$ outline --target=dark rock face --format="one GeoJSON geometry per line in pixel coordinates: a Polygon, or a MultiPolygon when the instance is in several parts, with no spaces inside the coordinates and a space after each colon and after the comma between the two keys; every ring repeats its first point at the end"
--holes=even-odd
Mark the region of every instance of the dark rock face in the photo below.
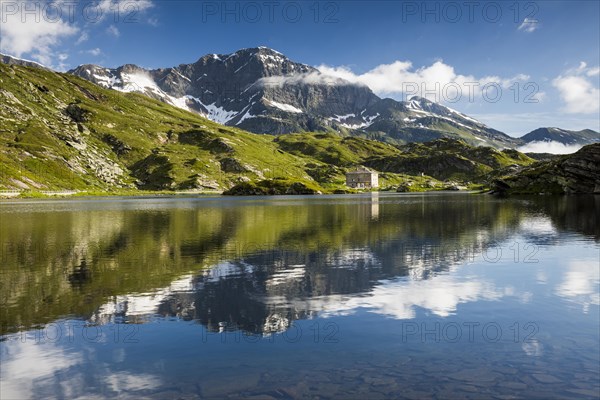
{"type": "Polygon", "coordinates": [[[132,150],[130,146],[126,144],[114,136],[109,134],[105,134],[102,138],[103,141],[110,145],[114,152],[118,155],[122,155],[127,153],[132,150]]]}
{"type": "Polygon", "coordinates": [[[223,193],[223,195],[243,196],[256,195],[309,195],[320,194],[320,192],[300,182],[295,182],[272,180],[264,180],[255,183],[253,182],[241,182],[223,193]]]}
{"type": "Polygon", "coordinates": [[[220,164],[222,171],[230,173],[240,173],[249,171],[237,160],[237,159],[229,157],[220,160],[220,164]]]}
{"type": "Polygon", "coordinates": [[[409,192],[411,192],[410,191],[412,184],[413,183],[408,182],[404,182],[397,187],[396,192],[402,193],[409,192]]]}
{"type": "Polygon", "coordinates": [[[223,192],[223,195],[238,196],[263,195],[269,195],[267,188],[260,187],[248,182],[242,182],[223,192]]]}
{"type": "Polygon", "coordinates": [[[182,64],[176,67],[148,70],[129,64],[113,69],[92,65],[82,65],[68,72],[105,87],[127,92],[134,91],[201,114],[218,123],[237,127],[256,133],[279,134],[304,131],[325,131],[332,130],[359,135],[374,136],[380,139],[399,143],[428,141],[443,137],[457,137],[456,130],[464,131],[463,137],[472,144],[505,147],[517,146],[519,141],[449,108],[422,98],[415,97],[406,102],[379,98],[366,86],[323,74],[314,67],[292,61],[277,51],[263,47],[240,50],[229,55],[213,54],[204,56],[192,64],[182,64]]]}
{"type": "Polygon", "coordinates": [[[494,191],[502,194],[537,193],[576,194],[596,194],[600,193],[600,143],[585,146],[577,152],[568,156],[564,156],[557,160],[537,163],[515,174],[494,182],[494,191]]]}
{"type": "Polygon", "coordinates": [[[74,122],[81,123],[86,122],[89,111],[85,109],[74,103],[70,104],[69,104],[65,110],[66,115],[70,117],[74,122]]]}
{"type": "Polygon", "coordinates": [[[287,188],[286,193],[286,194],[291,195],[308,195],[319,194],[315,190],[308,187],[304,184],[299,182],[294,182],[287,188]]]}
{"type": "Polygon", "coordinates": [[[600,193],[600,144],[586,146],[573,156],[568,158],[562,163],[563,177],[559,182],[564,185],[565,193],[600,193]]]}

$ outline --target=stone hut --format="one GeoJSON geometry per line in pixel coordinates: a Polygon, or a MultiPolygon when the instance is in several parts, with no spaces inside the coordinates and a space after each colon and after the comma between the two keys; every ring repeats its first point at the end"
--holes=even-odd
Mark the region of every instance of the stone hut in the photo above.
{"type": "Polygon", "coordinates": [[[362,166],[356,169],[347,173],[346,174],[346,185],[349,187],[359,189],[369,189],[378,187],[378,173],[362,166]]]}

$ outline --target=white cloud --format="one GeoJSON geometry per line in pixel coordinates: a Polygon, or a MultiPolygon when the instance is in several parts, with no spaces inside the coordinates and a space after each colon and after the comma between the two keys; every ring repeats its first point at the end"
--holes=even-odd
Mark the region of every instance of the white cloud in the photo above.
{"type": "Polygon", "coordinates": [[[534,100],[539,103],[544,101],[546,99],[547,95],[547,93],[542,91],[538,91],[540,92],[536,92],[532,95],[531,99],[534,100]]]}
{"type": "Polygon", "coordinates": [[[114,25],[110,25],[106,30],[107,33],[115,37],[119,37],[120,36],[120,32],[118,28],[114,25]]]}
{"type": "Polygon", "coordinates": [[[600,109],[600,90],[598,87],[598,80],[592,81],[593,77],[598,76],[600,71],[599,67],[588,67],[585,62],[581,62],[579,67],[566,71],[564,74],[559,76],[552,81],[552,85],[558,89],[561,98],[565,104],[564,111],[568,113],[581,113],[586,114],[597,113],[600,109]]]}
{"type": "Polygon", "coordinates": [[[596,76],[600,74],[600,67],[597,67],[593,68],[589,68],[587,72],[586,71],[586,75],[591,77],[592,76],[596,76]]]}
{"type": "Polygon", "coordinates": [[[525,32],[529,33],[533,32],[539,28],[539,21],[535,19],[529,18],[525,18],[521,24],[519,25],[518,30],[521,30],[525,32]]]}
{"type": "Polygon", "coordinates": [[[142,12],[154,6],[151,0],[102,0],[96,3],[96,8],[101,12],[99,21],[108,17],[117,16],[121,17],[119,20],[124,18],[135,19],[138,12],[142,12]]]}
{"type": "Polygon", "coordinates": [[[441,317],[446,317],[455,313],[459,304],[477,301],[481,299],[490,301],[499,299],[505,295],[504,291],[489,283],[472,280],[466,281],[460,281],[450,276],[440,275],[427,280],[410,280],[384,281],[379,285],[375,286],[372,291],[359,297],[354,297],[339,295],[325,296],[309,300],[310,308],[319,310],[321,318],[336,315],[351,315],[361,308],[367,309],[371,312],[397,319],[411,319],[415,317],[417,308],[425,309],[434,314],[441,317]]]}
{"type": "Polygon", "coordinates": [[[94,48],[86,51],[86,53],[91,54],[91,55],[96,57],[102,54],[102,52],[100,48],[94,48]]]}
{"type": "Polygon", "coordinates": [[[69,64],[64,62],[68,59],[69,55],[66,53],[61,53],[57,55],[58,60],[58,64],[55,67],[56,70],[61,71],[66,71],[68,68],[69,64]]]}
{"type": "MultiPolygon", "coordinates": [[[[65,65],[61,62],[57,66],[53,65],[57,57],[57,48],[64,40],[78,33],[81,29],[77,25],[83,14],[81,8],[72,9],[73,5],[62,0],[55,0],[48,3],[30,0],[16,1],[0,0],[2,4],[2,33],[0,37],[0,51],[19,57],[26,55],[47,66],[59,68],[65,65]],[[67,21],[73,15],[77,17],[75,21],[67,21]],[[27,14],[18,10],[28,10],[27,14]]],[[[93,4],[96,8],[96,15],[100,16],[93,22],[97,24],[104,20],[125,21],[132,22],[138,17],[139,13],[153,7],[153,2],[149,0],[101,0],[93,4]]],[[[88,31],[84,30],[75,41],[76,46],[90,39],[88,31]]],[[[119,29],[114,25],[110,25],[106,31],[117,38],[120,34],[119,29]]]]}
{"type": "Polygon", "coordinates": [[[348,80],[335,76],[316,72],[311,73],[300,74],[289,76],[273,76],[261,78],[257,81],[257,85],[268,86],[278,86],[299,84],[303,83],[308,84],[314,84],[333,85],[331,86],[348,84],[348,80]]]}
{"type": "Polygon", "coordinates": [[[317,67],[322,73],[350,81],[367,85],[376,93],[381,96],[388,96],[396,94],[401,94],[407,97],[418,95],[437,102],[456,102],[464,98],[471,102],[482,95],[492,99],[496,94],[497,88],[506,89],[516,82],[522,82],[528,80],[529,76],[522,74],[509,78],[494,76],[476,77],[472,75],[465,75],[457,73],[453,66],[446,64],[442,61],[437,61],[429,66],[425,66],[415,69],[410,61],[398,61],[388,64],[382,64],[362,74],[356,74],[349,67],[343,66],[335,67],[323,65],[317,67]]]}
{"type": "MultiPolygon", "coordinates": [[[[39,9],[39,13],[24,14],[19,12],[12,13],[4,12],[2,24],[2,34],[0,37],[0,49],[4,52],[20,57],[24,54],[28,54],[37,61],[48,66],[52,66],[55,52],[53,48],[59,44],[63,39],[78,33],[78,28],[62,19],[48,18],[43,18],[42,11],[39,2],[25,1],[16,5],[22,7],[27,7],[32,10],[39,9]]],[[[11,5],[16,3],[0,0],[5,11],[11,5]]],[[[59,3],[54,2],[49,4],[58,6],[59,3]]]]}
{"type": "Polygon", "coordinates": [[[80,36],[75,43],[75,45],[78,45],[88,40],[89,39],[89,35],[88,32],[84,31],[83,31],[80,36]]]}
{"type": "Polygon", "coordinates": [[[559,154],[570,154],[574,153],[580,149],[584,145],[567,145],[560,142],[554,141],[534,141],[518,148],[518,150],[522,152],[544,153],[559,154]]]}
{"type": "MultiPolygon", "coordinates": [[[[2,374],[0,374],[0,390],[3,398],[25,399],[37,397],[35,392],[36,388],[45,383],[55,383],[53,378],[60,374],[64,374],[72,367],[79,364],[83,361],[82,355],[68,350],[53,343],[42,341],[38,344],[34,333],[21,333],[26,340],[12,340],[2,355],[2,374]]],[[[55,329],[47,331],[54,333],[55,329]]],[[[58,326],[53,323],[53,327],[58,326]]]]}
{"type": "MultiPolygon", "coordinates": [[[[9,345],[2,348],[2,374],[0,374],[0,392],[5,399],[48,398],[47,393],[59,393],[61,397],[82,399],[105,398],[107,389],[119,393],[119,398],[143,398],[143,392],[161,386],[162,382],[159,376],[122,370],[114,371],[110,364],[103,362],[98,358],[95,346],[89,345],[79,350],[73,348],[72,342],[83,337],[81,328],[77,328],[77,324],[55,322],[44,327],[36,333],[32,331],[12,335],[9,345]],[[54,335],[58,328],[65,337],[55,341],[39,339],[41,331],[54,335]],[[86,369],[85,365],[94,365],[93,369],[86,369]],[[69,331],[77,336],[68,336],[69,331]]],[[[115,355],[122,358],[127,357],[125,353],[115,355]]],[[[106,332],[100,335],[106,338],[106,332]]]]}
{"type": "Polygon", "coordinates": [[[574,260],[569,262],[569,268],[565,273],[562,282],[556,287],[556,294],[582,305],[584,311],[589,310],[590,305],[600,305],[600,293],[598,293],[598,286],[600,283],[600,270],[597,264],[597,260],[574,260]]]}
{"type": "Polygon", "coordinates": [[[160,386],[160,381],[157,376],[146,374],[137,374],[125,372],[120,372],[118,373],[108,373],[104,378],[105,384],[111,390],[118,393],[123,393],[134,392],[156,388],[160,386]]]}

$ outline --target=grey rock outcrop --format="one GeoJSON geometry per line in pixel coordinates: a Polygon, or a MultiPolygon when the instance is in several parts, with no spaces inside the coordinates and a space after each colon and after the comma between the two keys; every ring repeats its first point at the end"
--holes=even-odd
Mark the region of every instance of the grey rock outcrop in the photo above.
{"type": "Polygon", "coordinates": [[[561,159],[545,162],[540,162],[513,175],[494,181],[494,191],[501,194],[540,193],[571,194],[600,193],[600,143],[585,146],[576,153],[559,158],[561,159]]]}

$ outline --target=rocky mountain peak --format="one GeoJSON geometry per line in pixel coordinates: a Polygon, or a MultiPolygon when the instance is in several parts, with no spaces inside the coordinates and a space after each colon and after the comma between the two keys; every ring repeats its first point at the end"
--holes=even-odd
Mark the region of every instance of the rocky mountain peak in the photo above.
{"type": "Polygon", "coordinates": [[[442,137],[464,137],[469,143],[502,147],[514,145],[513,139],[459,112],[421,97],[413,97],[407,102],[379,98],[367,86],[323,74],[314,67],[293,61],[278,51],[262,46],[242,49],[230,54],[207,54],[191,64],[182,64],[176,67],[151,70],[145,70],[134,65],[127,65],[114,69],[102,69],[78,68],[70,72],[104,86],[123,91],[136,91],[200,114],[216,122],[235,126],[257,133],[281,134],[303,131],[324,131],[333,130],[345,133],[378,137],[383,140],[400,143],[415,141],[427,141],[442,137]]]}
{"type": "MultiPolygon", "coordinates": [[[[567,145],[600,142],[600,134],[594,130],[571,131],[555,128],[540,128],[520,138],[510,137],[462,113],[423,97],[413,96],[407,101],[379,98],[367,86],[324,74],[314,67],[293,61],[278,51],[262,46],[241,49],[230,54],[207,54],[193,63],[149,70],[133,64],[126,64],[114,69],[91,64],[81,65],[69,72],[104,87],[124,92],[137,92],[198,114],[221,124],[235,126],[256,133],[281,134],[305,131],[335,131],[344,134],[375,138],[397,144],[429,141],[441,138],[462,138],[470,145],[486,145],[500,148],[517,147],[530,142],[559,142],[567,145]]],[[[40,64],[1,54],[0,63],[41,68],[40,64]]]]}

